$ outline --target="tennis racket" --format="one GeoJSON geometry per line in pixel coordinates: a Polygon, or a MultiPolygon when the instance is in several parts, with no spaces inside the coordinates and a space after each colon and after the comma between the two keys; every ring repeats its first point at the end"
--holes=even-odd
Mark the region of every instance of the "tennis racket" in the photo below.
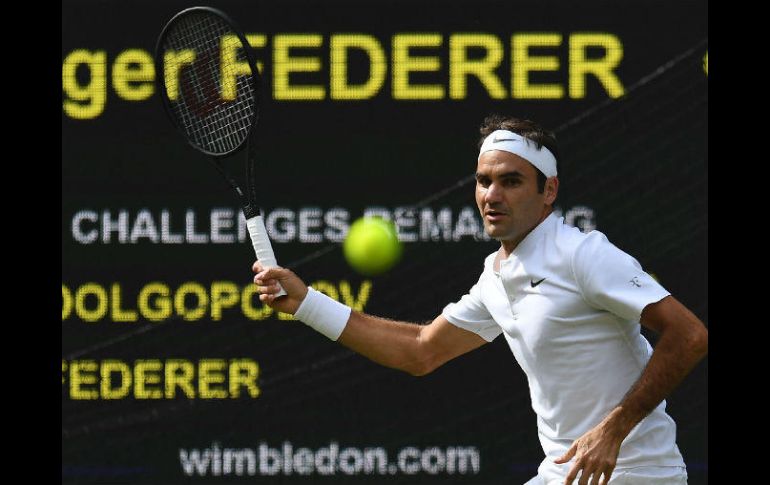
{"type": "MultiPolygon", "coordinates": [[[[166,113],[178,130],[192,147],[208,155],[214,166],[238,195],[256,256],[264,267],[278,266],[257,201],[257,187],[255,128],[258,121],[261,79],[251,48],[242,32],[224,12],[210,7],[194,7],[180,11],[165,25],[158,39],[155,52],[156,82],[166,113]],[[228,171],[222,161],[242,150],[246,145],[245,192],[228,171]]],[[[286,294],[282,287],[278,296],[286,294]]]]}

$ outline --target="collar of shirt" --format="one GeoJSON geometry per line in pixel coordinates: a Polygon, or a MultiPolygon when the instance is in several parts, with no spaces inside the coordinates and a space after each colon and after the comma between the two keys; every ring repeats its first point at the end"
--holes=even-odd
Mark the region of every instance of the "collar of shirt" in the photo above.
{"type": "Polygon", "coordinates": [[[549,230],[555,226],[557,218],[552,211],[543,221],[530,231],[511,253],[506,259],[500,261],[500,271],[494,271],[494,261],[491,267],[495,275],[499,276],[502,269],[516,259],[521,259],[531,254],[535,249],[542,236],[546,234],[549,230]]]}

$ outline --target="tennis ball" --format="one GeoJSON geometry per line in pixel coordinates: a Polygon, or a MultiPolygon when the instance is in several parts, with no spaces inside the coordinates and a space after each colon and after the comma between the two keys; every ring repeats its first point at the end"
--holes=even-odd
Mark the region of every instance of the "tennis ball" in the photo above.
{"type": "Polygon", "coordinates": [[[343,244],[343,250],[346,260],[354,270],[366,276],[373,276],[384,273],[393,267],[400,259],[402,252],[402,247],[397,235],[396,227],[392,222],[379,217],[362,217],[353,222],[343,244]]]}

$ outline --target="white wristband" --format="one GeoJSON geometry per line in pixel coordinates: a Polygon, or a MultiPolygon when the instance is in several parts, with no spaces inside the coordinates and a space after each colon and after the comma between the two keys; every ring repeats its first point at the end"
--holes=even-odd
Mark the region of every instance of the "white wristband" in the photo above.
{"type": "Polygon", "coordinates": [[[335,342],[343,332],[352,311],[350,307],[338,302],[324,294],[308,286],[308,293],[298,308],[294,315],[296,318],[335,342]]]}

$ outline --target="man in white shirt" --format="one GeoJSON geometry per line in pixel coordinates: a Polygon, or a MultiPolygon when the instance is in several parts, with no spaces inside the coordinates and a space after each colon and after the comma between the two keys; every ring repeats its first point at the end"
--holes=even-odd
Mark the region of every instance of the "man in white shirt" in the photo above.
{"type": "Polygon", "coordinates": [[[675,441],[675,423],[665,412],[665,398],[707,353],[707,331],[701,321],[648,275],[635,259],[611,244],[599,230],[584,234],[551,213],[558,190],[556,137],[532,121],[492,116],[484,120],[476,176],[476,199],[487,233],[502,244],[499,250],[487,257],[479,281],[457,302],[450,304],[428,325],[391,321],[355,311],[306,286],[292,271],[279,267],[264,269],[258,261],[253,267],[261,300],[279,311],[291,313],[311,327],[376,362],[417,376],[426,374],[454,358],[479,347],[502,334],[527,377],[545,459],[528,485],[587,484],[687,484],[685,465],[675,441]],[[654,352],[640,332],[640,323],[660,335],[654,352]],[[278,298],[279,284],[289,294],[278,298]]]}

